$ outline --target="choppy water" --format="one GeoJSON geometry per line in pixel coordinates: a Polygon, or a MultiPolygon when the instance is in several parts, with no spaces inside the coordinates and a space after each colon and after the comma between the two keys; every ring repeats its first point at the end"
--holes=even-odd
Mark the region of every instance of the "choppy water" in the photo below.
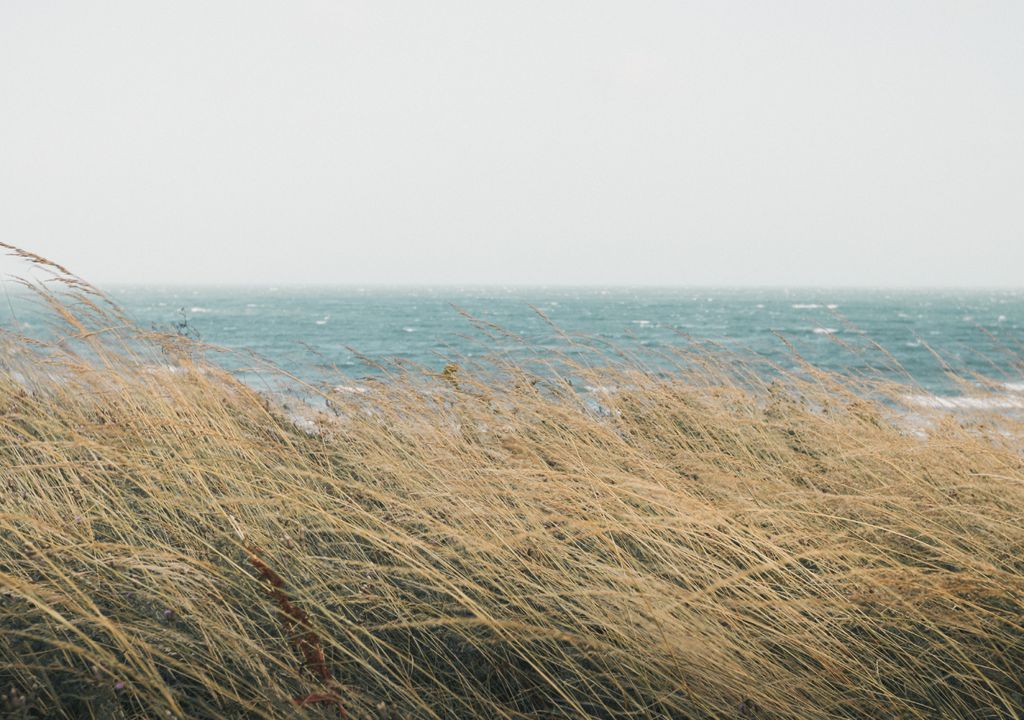
{"type": "MultiPolygon", "coordinates": [[[[456,355],[479,355],[492,350],[515,350],[516,341],[487,341],[453,306],[502,327],[536,347],[560,345],[556,331],[530,307],[538,308],[563,331],[584,335],[645,356],[686,343],[685,336],[716,341],[731,349],[756,352],[786,366],[794,359],[779,334],[815,365],[833,370],[877,372],[886,363],[883,353],[869,348],[869,339],[885,348],[925,389],[941,394],[957,393],[933,350],[957,371],[978,372],[1004,384],[1010,394],[1024,389],[1024,367],[1024,291],[956,292],[817,290],[430,289],[163,288],[126,286],[110,293],[141,325],[168,328],[183,320],[208,343],[252,351],[301,376],[318,377],[324,366],[335,365],[354,377],[371,372],[352,350],[373,359],[402,357],[437,370],[456,355]]],[[[245,358],[227,355],[218,360],[233,368],[246,365],[245,358]]],[[[27,323],[21,316],[13,320],[8,312],[0,317],[5,326],[27,323]]]]}

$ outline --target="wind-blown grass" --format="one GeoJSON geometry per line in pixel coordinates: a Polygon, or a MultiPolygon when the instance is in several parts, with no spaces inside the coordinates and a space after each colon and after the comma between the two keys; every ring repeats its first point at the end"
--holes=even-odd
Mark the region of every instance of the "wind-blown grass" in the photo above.
{"type": "Polygon", "coordinates": [[[65,332],[53,343],[6,337],[0,382],[0,709],[13,717],[544,717],[987,718],[1024,716],[1024,429],[1012,416],[930,414],[925,432],[908,432],[893,409],[840,378],[812,370],[762,380],[756,368],[702,354],[681,356],[675,373],[663,374],[628,365],[574,370],[592,386],[610,388],[597,409],[557,374],[511,365],[396,374],[361,393],[328,393],[329,409],[308,412],[316,432],[300,429],[279,404],[214,367],[190,342],[139,332],[89,287],[49,265],[63,291],[45,294],[65,332]]]}

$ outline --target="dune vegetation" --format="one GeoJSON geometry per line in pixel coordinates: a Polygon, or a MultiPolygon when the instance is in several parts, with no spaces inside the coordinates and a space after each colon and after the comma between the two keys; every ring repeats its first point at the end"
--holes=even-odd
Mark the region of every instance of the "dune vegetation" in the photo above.
{"type": "Polygon", "coordinates": [[[281,399],[237,381],[192,340],[140,329],[98,292],[54,264],[21,253],[50,276],[37,292],[54,322],[53,339],[3,336],[0,384],[0,716],[15,718],[527,718],[1024,718],[1024,425],[1010,413],[919,411],[912,427],[897,405],[903,389],[804,368],[787,374],[699,346],[678,353],[671,373],[612,356],[571,367],[537,352],[536,362],[501,360],[478,365],[455,359],[443,373],[391,366],[361,393],[315,388],[300,423],[281,399]],[[581,378],[600,393],[578,393],[581,378]]]}

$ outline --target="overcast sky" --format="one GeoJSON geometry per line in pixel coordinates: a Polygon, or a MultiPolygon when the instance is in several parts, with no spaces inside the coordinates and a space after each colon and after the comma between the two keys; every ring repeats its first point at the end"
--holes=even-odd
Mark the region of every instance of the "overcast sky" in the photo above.
{"type": "Polygon", "coordinates": [[[563,2],[270,1],[79,2],[0,0],[0,238],[57,259],[94,282],[420,284],[894,285],[1024,285],[1024,2],[967,2],[761,2],[563,2]]]}

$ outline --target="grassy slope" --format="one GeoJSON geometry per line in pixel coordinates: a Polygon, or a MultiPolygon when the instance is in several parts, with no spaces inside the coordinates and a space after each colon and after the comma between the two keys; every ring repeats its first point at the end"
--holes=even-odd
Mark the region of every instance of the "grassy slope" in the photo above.
{"type": "MultiPolygon", "coordinates": [[[[671,379],[632,369],[595,372],[592,383],[623,388],[604,400],[609,413],[598,416],[562,387],[512,367],[500,382],[462,369],[443,377],[398,377],[365,395],[332,397],[337,414],[319,416],[319,434],[305,434],[264,398],[157,337],[126,345],[123,329],[52,347],[10,339],[0,383],[0,708],[14,717],[337,717],[343,710],[351,717],[1021,717],[1024,687],[1024,430],[1008,420],[966,423],[940,418],[924,439],[901,432],[874,406],[823,374],[766,385],[697,359],[671,379]],[[177,372],[154,371],[157,341],[176,357],[177,372]]],[[[117,316],[80,304],[99,301],[88,292],[61,303],[83,330],[119,324],[117,316]]]]}

